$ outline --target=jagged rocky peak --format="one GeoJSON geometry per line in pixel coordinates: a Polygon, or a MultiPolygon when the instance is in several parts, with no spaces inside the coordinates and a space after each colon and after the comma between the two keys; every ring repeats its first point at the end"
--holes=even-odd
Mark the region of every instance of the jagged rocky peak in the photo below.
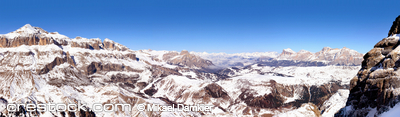
{"type": "Polygon", "coordinates": [[[399,34],[400,32],[400,28],[399,30],[400,26],[399,28],[400,22],[400,15],[394,20],[396,21],[393,21],[392,27],[390,29],[388,35],[388,37],[395,34],[399,34]]]}
{"type": "Polygon", "coordinates": [[[322,47],[324,48],[320,51],[329,51],[333,48],[327,47],[322,47]]]}
{"type": "Polygon", "coordinates": [[[47,31],[43,30],[43,29],[38,27],[34,27],[29,24],[27,24],[17,30],[13,32],[17,33],[22,34],[20,33],[33,34],[48,33],[47,31]]]}
{"type": "Polygon", "coordinates": [[[80,37],[76,37],[76,38],[71,40],[71,47],[77,47],[89,49],[100,50],[100,49],[111,50],[124,51],[129,50],[129,48],[121,44],[115,42],[107,38],[102,42],[101,39],[98,38],[90,39],[80,37]]]}
{"type": "Polygon", "coordinates": [[[84,39],[82,37],[78,36],[76,37],[74,38],[76,39],[84,39]]]}
{"type": "Polygon", "coordinates": [[[355,77],[351,80],[350,85],[350,93],[346,105],[336,116],[362,116],[373,115],[378,116],[383,112],[387,111],[399,102],[400,94],[400,70],[398,69],[400,66],[400,56],[399,37],[393,34],[397,34],[399,21],[399,17],[397,17],[389,33],[389,37],[383,39],[376,44],[374,48],[364,55],[361,68],[355,77]]]}
{"type": "Polygon", "coordinates": [[[116,50],[123,51],[130,49],[125,46],[115,42],[107,38],[105,39],[104,39],[103,43],[104,49],[112,50],[116,50]]]}
{"type": "Polygon", "coordinates": [[[285,49],[281,52],[284,53],[297,53],[290,48],[286,48],[288,49],[285,49]]]}
{"type": "Polygon", "coordinates": [[[164,61],[168,61],[166,62],[173,65],[177,65],[186,66],[190,68],[206,68],[214,65],[210,60],[206,60],[194,54],[190,54],[187,50],[182,50],[180,53],[176,52],[171,52],[164,54],[162,58],[163,58],[164,61]]]}
{"type": "MultiPolygon", "coordinates": [[[[334,50],[341,50],[346,48],[347,47],[345,47],[341,49],[337,48],[325,47],[320,51],[318,51],[324,53],[333,51],[334,50]]],[[[348,49],[349,48],[347,48],[347,49],[348,49]]]]}
{"type": "Polygon", "coordinates": [[[2,38],[13,39],[27,37],[50,37],[56,39],[62,39],[69,38],[64,35],[61,35],[57,32],[48,32],[45,30],[39,27],[35,27],[30,25],[31,24],[27,24],[22,27],[14,31],[7,34],[1,35],[0,36],[2,38]]]}
{"type": "Polygon", "coordinates": [[[296,52],[289,48],[285,49],[283,49],[282,53],[277,57],[280,59],[290,59],[290,57],[296,53],[296,52]]]}
{"type": "Polygon", "coordinates": [[[186,50],[182,50],[180,53],[180,55],[186,55],[190,53],[186,50]]]}

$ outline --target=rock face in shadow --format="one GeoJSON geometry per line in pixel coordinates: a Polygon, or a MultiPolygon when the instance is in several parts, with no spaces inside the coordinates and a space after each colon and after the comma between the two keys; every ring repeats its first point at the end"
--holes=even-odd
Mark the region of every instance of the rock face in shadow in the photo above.
{"type": "Polygon", "coordinates": [[[389,31],[388,36],[388,37],[394,34],[399,34],[400,32],[399,27],[400,29],[399,24],[400,26],[400,14],[395,20],[394,22],[393,20],[393,23],[389,31]]]}
{"type": "Polygon", "coordinates": [[[45,66],[42,70],[40,70],[39,74],[45,74],[52,70],[55,66],[60,65],[64,63],[67,63],[74,67],[76,66],[75,62],[74,61],[71,57],[69,53],[70,52],[67,52],[64,58],[57,57],[50,63],[46,65],[45,66]]]}
{"type": "Polygon", "coordinates": [[[283,106],[285,99],[276,92],[271,92],[273,93],[262,95],[264,96],[258,96],[254,97],[251,95],[248,96],[244,93],[243,93],[238,97],[242,100],[244,100],[244,102],[248,105],[252,107],[267,108],[275,109],[276,108],[283,106]]]}
{"type": "Polygon", "coordinates": [[[341,85],[340,82],[333,82],[325,84],[319,86],[311,85],[313,86],[301,85],[286,85],[280,84],[273,80],[272,79],[266,87],[272,87],[272,92],[268,94],[257,96],[252,95],[250,91],[243,91],[238,97],[245,102],[245,103],[251,107],[266,108],[275,109],[287,107],[291,108],[295,107],[296,108],[301,107],[302,104],[307,103],[312,103],[320,108],[326,100],[327,100],[333,95],[338,92],[339,89],[345,89],[346,87],[345,85],[341,85]],[[285,103],[286,100],[285,97],[292,97],[298,94],[299,98],[291,102],[285,103]]]}
{"type": "Polygon", "coordinates": [[[228,96],[226,92],[226,91],[223,90],[221,86],[220,86],[215,83],[211,83],[213,84],[210,84],[205,87],[205,91],[214,98],[225,97],[223,96],[227,97],[228,96]]]}
{"type": "Polygon", "coordinates": [[[103,64],[99,62],[92,62],[92,63],[85,67],[84,71],[85,71],[87,75],[91,75],[95,73],[100,71],[104,72],[115,71],[123,71],[138,72],[142,72],[142,70],[139,70],[133,69],[128,66],[126,66],[122,64],[103,64]]]}
{"type": "MultiPolygon", "coordinates": [[[[400,72],[398,69],[400,66],[400,58],[399,37],[394,36],[390,36],[379,41],[368,53],[364,55],[364,59],[362,63],[362,67],[357,74],[351,81],[350,88],[350,94],[345,107],[338,113],[334,116],[365,116],[371,112],[377,112],[372,114],[376,116],[386,111],[393,106],[399,102],[399,98],[400,92],[396,90],[400,89],[400,72]],[[348,110],[349,107],[353,110],[348,110]]],[[[389,32],[389,36],[398,33],[399,16],[393,23],[393,25],[389,32]]]]}
{"type": "Polygon", "coordinates": [[[91,64],[87,66],[85,70],[88,76],[89,75],[93,74],[99,71],[123,71],[127,69],[127,67],[123,65],[117,64],[106,64],[102,65],[104,64],[97,62],[92,62],[91,64]]]}

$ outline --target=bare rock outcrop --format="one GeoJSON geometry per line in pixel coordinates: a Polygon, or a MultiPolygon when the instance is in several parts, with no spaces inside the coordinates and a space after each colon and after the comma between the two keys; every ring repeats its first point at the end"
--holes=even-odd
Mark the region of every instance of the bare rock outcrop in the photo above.
{"type": "Polygon", "coordinates": [[[19,47],[17,46],[26,45],[48,45],[52,44],[65,46],[67,45],[71,45],[71,47],[75,47],[89,49],[98,50],[103,49],[110,50],[123,51],[130,50],[127,47],[108,39],[105,39],[103,43],[100,39],[88,39],[80,37],[76,37],[75,39],[71,39],[63,35],[61,35],[56,32],[50,32],[50,33],[38,27],[34,27],[28,24],[24,26],[17,30],[4,35],[0,35],[0,48],[19,47]]]}
{"type": "Polygon", "coordinates": [[[76,67],[76,63],[75,62],[71,57],[68,51],[66,54],[66,57],[65,58],[67,63],[75,67],[76,67]]]}
{"type": "Polygon", "coordinates": [[[5,37],[1,37],[0,35],[0,47],[4,48],[9,47],[18,47],[22,45],[29,45],[27,46],[36,45],[44,45],[55,44],[55,40],[51,38],[47,37],[43,37],[38,34],[34,34],[30,35],[22,37],[16,37],[12,39],[7,38],[5,37]]]}
{"type": "Polygon", "coordinates": [[[102,44],[102,43],[100,39],[87,39],[79,37],[76,37],[75,40],[71,41],[71,47],[76,47],[88,49],[100,50],[102,47],[101,48],[102,44]]]}
{"type": "Polygon", "coordinates": [[[4,37],[0,37],[0,47],[3,48],[7,47],[8,40],[4,37]]]}
{"type": "Polygon", "coordinates": [[[395,20],[394,22],[393,20],[393,23],[389,31],[388,36],[388,37],[394,34],[399,34],[400,32],[400,28],[399,30],[400,26],[399,28],[400,22],[400,14],[395,20]]]}
{"type": "Polygon", "coordinates": [[[218,84],[214,83],[210,84],[205,87],[204,88],[206,92],[214,98],[227,97],[229,97],[225,90],[220,86],[218,84]]]}
{"type": "Polygon", "coordinates": [[[397,28],[398,26],[399,16],[394,23],[389,33],[390,37],[385,38],[378,42],[368,53],[364,55],[364,59],[362,63],[362,67],[357,74],[351,81],[350,88],[350,94],[345,107],[338,113],[334,116],[367,116],[367,114],[373,114],[377,116],[392,107],[399,102],[400,92],[398,91],[400,88],[400,72],[398,69],[400,66],[400,56],[399,37],[391,35],[397,33],[397,28]],[[348,110],[349,107],[352,110],[348,110]]]}
{"type": "Polygon", "coordinates": [[[186,66],[192,68],[204,68],[215,65],[211,62],[211,61],[203,59],[200,57],[193,54],[190,54],[188,51],[184,50],[178,54],[177,52],[173,52],[169,53],[163,55],[163,59],[169,63],[170,64],[175,65],[186,66]]]}
{"type": "Polygon", "coordinates": [[[142,70],[138,70],[131,68],[128,66],[126,66],[122,64],[114,64],[110,63],[104,64],[100,62],[92,62],[92,63],[85,67],[84,71],[85,71],[87,75],[91,75],[100,71],[106,72],[113,71],[125,71],[138,72],[142,72],[142,70]]]}
{"type": "Polygon", "coordinates": [[[127,54],[125,54],[126,57],[132,59],[133,60],[137,60],[136,55],[131,53],[127,54]]]}
{"type": "Polygon", "coordinates": [[[175,75],[182,76],[181,72],[180,74],[178,70],[174,69],[167,68],[156,65],[152,65],[152,69],[149,70],[152,72],[152,76],[153,78],[160,77],[165,77],[169,75],[175,75]]]}
{"type": "Polygon", "coordinates": [[[288,48],[283,50],[282,49],[282,53],[278,56],[278,59],[284,59],[282,60],[290,59],[297,53],[292,50],[293,49],[288,48]]]}
{"type": "Polygon", "coordinates": [[[129,49],[127,47],[113,41],[106,38],[103,42],[104,49],[109,50],[110,50],[125,51],[129,49]]]}
{"type": "Polygon", "coordinates": [[[50,33],[38,27],[32,27],[32,26],[28,24],[24,26],[17,30],[4,35],[0,35],[0,47],[2,48],[13,47],[17,47],[23,45],[29,45],[27,46],[34,45],[47,45],[52,44],[61,45],[65,45],[69,44],[65,41],[62,40],[68,38],[55,32],[50,33]]]}
{"type": "Polygon", "coordinates": [[[64,58],[57,57],[50,63],[46,65],[45,66],[45,67],[40,70],[39,73],[40,74],[45,74],[52,70],[55,66],[60,65],[66,63],[67,63],[74,67],[76,66],[76,64],[72,58],[71,57],[69,53],[70,52],[67,52],[64,58]]]}

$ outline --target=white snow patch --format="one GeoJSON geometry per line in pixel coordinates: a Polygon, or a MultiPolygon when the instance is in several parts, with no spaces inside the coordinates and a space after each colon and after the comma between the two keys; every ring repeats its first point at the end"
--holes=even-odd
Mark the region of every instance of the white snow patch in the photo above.
{"type": "Polygon", "coordinates": [[[296,93],[295,92],[293,97],[286,97],[286,101],[283,103],[287,103],[295,101],[296,99],[300,99],[299,95],[296,93]]]}
{"type": "Polygon", "coordinates": [[[383,117],[398,117],[400,114],[400,110],[399,112],[400,108],[400,103],[397,104],[392,108],[388,111],[381,114],[380,116],[383,117]]]}
{"type": "Polygon", "coordinates": [[[326,107],[325,111],[322,114],[323,117],[333,117],[335,113],[337,113],[341,108],[345,107],[347,100],[347,99],[349,95],[349,90],[345,89],[340,89],[340,90],[329,98],[329,100],[325,101],[323,105],[323,107],[326,107]]]}
{"type": "Polygon", "coordinates": [[[313,106],[309,104],[303,104],[300,108],[290,111],[282,113],[275,115],[273,116],[276,117],[317,117],[316,113],[315,113],[311,110],[317,109],[313,107],[315,106],[313,106]]]}

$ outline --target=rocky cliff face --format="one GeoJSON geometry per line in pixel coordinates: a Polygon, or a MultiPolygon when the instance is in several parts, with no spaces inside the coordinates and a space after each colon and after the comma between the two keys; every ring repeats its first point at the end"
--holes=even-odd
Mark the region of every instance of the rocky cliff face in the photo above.
{"type": "Polygon", "coordinates": [[[52,32],[50,33],[38,27],[34,27],[28,24],[13,32],[4,35],[0,35],[0,47],[3,48],[18,47],[22,45],[32,46],[33,45],[49,45],[54,44],[60,46],[65,46],[69,45],[72,47],[88,49],[100,50],[101,49],[111,50],[124,51],[128,50],[128,48],[111,40],[107,39],[106,39],[102,43],[100,39],[90,39],[79,37],[74,38],[76,39],[71,39],[63,35],[59,34],[56,32],[52,32]]]}
{"type": "Polygon", "coordinates": [[[389,31],[388,36],[388,37],[395,34],[399,34],[400,32],[400,28],[399,30],[400,26],[399,28],[400,24],[400,16],[398,16],[395,20],[394,22],[393,20],[393,23],[389,31]]]}
{"type": "Polygon", "coordinates": [[[170,64],[177,65],[186,66],[194,68],[206,68],[210,66],[213,66],[213,64],[211,61],[203,59],[200,57],[193,54],[190,54],[188,51],[184,50],[179,53],[179,54],[176,52],[174,52],[163,55],[163,60],[167,61],[170,64]]]}
{"type": "Polygon", "coordinates": [[[293,55],[294,57],[296,53],[297,52],[295,52],[289,48],[285,49],[284,49],[280,55],[277,57],[280,59],[291,59],[293,55]]]}
{"type": "Polygon", "coordinates": [[[365,116],[369,115],[374,116],[378,116],[383,112],[387,111],[399,102],[400,88],[400,72],[398,69],[400,66],[400,56],[399,37],[395,35],[399,33],[397,28],[398,28],[399,16],[393,23],[393,25],[389,32],[389,37],[383,39],[376,44],[368,53],[364,55],[364,59],[362,63],[362,67],[354,78],[351,80],[349,97],[346,104],[346,107],[341,110],[336,116],[365,116]]]}

